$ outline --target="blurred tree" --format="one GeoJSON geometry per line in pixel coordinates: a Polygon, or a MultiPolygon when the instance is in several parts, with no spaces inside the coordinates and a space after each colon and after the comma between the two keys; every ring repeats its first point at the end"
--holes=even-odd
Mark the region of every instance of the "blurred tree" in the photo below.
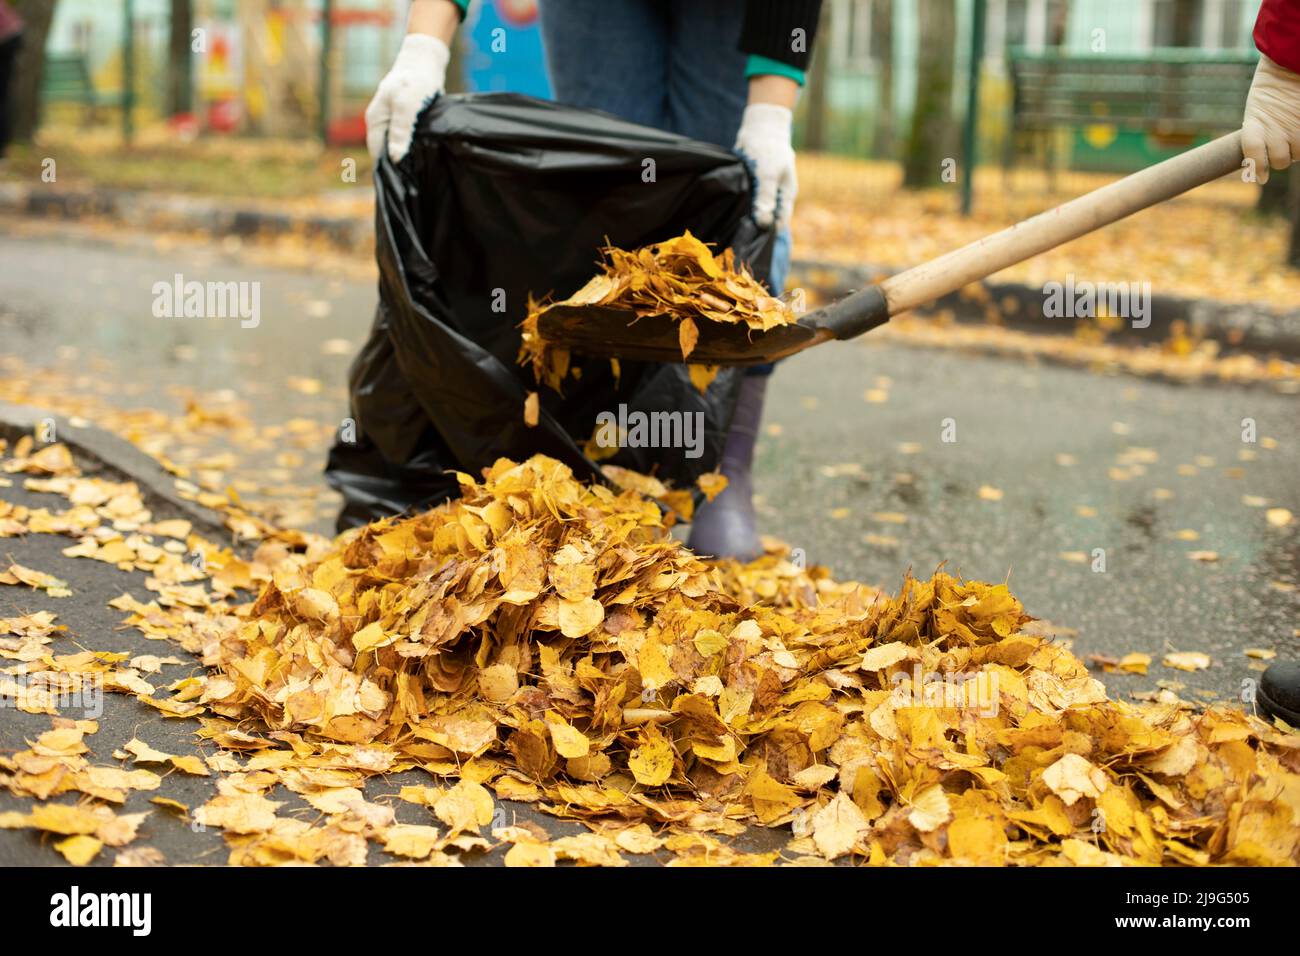
{"type": "Polygon", "coordinates": [[[1197,45],[1196,39],[1199,32],[1201,0],[1173,0],[1172,15],[1173,15],[1171,45],[1178,47],[1193,47],[1197,45]]]}
{"type": "Polygon", "coordinates": [[[952,102],[955,34],[956,30],[955,4],[950,0],[920,0],[916,92],[910,129],[904,155],[904,188],[923,188],[942,182],[943,159],[954,156],[951,146],[956,128],[952,121],[952,102]]]}
{"type": "Polygon", "coordinates": [[[171,0],[166,99],[166,112],[170,116],[192,112],[192,32],[194,28],[193,7],[192,0],[171,0]]]}
{"type": "Polygon", "coordinates": [[[1288,197],[1292,181],[1295,177],[1292,169],[1280,172],[1275,170],[1271,172],[1268,182],[1260,188],[1255,211],[1263,215],[1286,215],[1288,211],[1288,197]]]}
{"type": "Polygon", "coordinates": [[[1289,265],[1300,269],[1300,176],[1293,167],[1289,177],[1290,183],[1290,239],[1286,260],[1289,265]]]}
{"type": "Polygon", "coordinates": [[[466,82],[466,75],[468,56],[466,48],[468,41],[469,31],[464,29],[458,29],[454,35],[450,45],[450,57],[445,79],[445,93],[452,94],[466,92],[468,88],[466,82]]]}
{"type": "Polygon", "coordinates": [[[18,142],[31,142],[40,121],[41,82],[44,70],[44,49],[57,0],[10,0],[10,4],[26,23],[22,45],[17,57],[12,93],[13,115],[12,138],[18,142]]]}
{"type": "Polygon", "coordinates": [[[801,147],[813,151],[823,151],[827,148],[828,108],[827,88],[828,82],[828,63],[830,56],[830,38],[834,24],[832,5],[826,4],[821,7],[817,37],[826,38],[824,42],[814,44],[807,77],[804,111],[804,127],[801,147]]]}
{"type": "Polygon", "coordinates": [[[874,156],[893,158],[896,150],[894,120],[893,23],[893,0],[872,0],[871,35],[871,51],[878,73],[878,101],[875,121],[874,156]]]}
{"type": "Polygon", "coordinates": [[[1286,262],[1291,266],[1300,267],[1300,166],[1294,165],[1283,171],[1272,170],[1268,182],[1260,188],[1255,210],[1260,215],[1274,217],[1285,217],[1289,222],[1286,262]]]}
{"type": "Polygon", "coordinates": [[[1048,45],[1059,48],[1065,44],[1070,16],[1070,5],[1068,0],[1058,0],[1048,6],[1048,45]]]}

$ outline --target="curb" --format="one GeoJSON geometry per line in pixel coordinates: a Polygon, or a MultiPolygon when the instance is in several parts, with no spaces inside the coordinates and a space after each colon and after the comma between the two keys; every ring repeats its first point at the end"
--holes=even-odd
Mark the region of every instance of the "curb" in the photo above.
{"type": "MultiPolygon", "coordinates": [[[[1156,345],[1169,337],[1175,322],[1183,322],[1191,337],[1216,341],[1226,349],[1291,357],[1300,357],[1300,309],[1278,312],[1259,305],[1233,304],[1152,293],[1149,326],[1134,329],[1127,321],[1106,336],[1109,342],[1139,345],[1156,345]]],[[[945,296],[920,311],[928,313],[941,309],[950,310],[958,323],[984,325],[992,319],[1007,329],[1041,334],[1068,335],[1074,331],[1075,318],[1049,318],[1043,315],[1044,289],[1017,282],[985,282],[945,296]]],[[[821,261],[794,260],[789,286],[802,285],[827,301],[887,278],[897,270],[881,266],[856,266],[821,261]]]]}
{"type": "Polygon", "coordinates": [[[206,538],[230,546],[231,534],[217,514],[195,502],[181,498],[175,490],[175,478],[156,461],[125,440],[93,425],[76,423],[64,417],[47,413],[33,407],[0,403],[0,436],[12,444],[25,435],[30,436],[44,423],[52,421],[58,440],[67,446],[84,474],[114,481],[131,481],[138,486],[143,502],[157,516],[163,513],[188,519],[197,533],[206,538]]]}
{"type": "Polygon", "coordinates": [[[213,236],[237,236],[243,238],[274,238],[295,235],[321,239],[338,249],[347,250],[368,247],[373,238],[373,224],[369,217],[317,215],[304,215],[176,194],[157,196],[136,191],[103,189],[81,190],[34,189],[14,183],[0,183],[0,212],[43,218],[73,220],[89,217],[105,217],[132,227],[204,232],[213,236]]]}

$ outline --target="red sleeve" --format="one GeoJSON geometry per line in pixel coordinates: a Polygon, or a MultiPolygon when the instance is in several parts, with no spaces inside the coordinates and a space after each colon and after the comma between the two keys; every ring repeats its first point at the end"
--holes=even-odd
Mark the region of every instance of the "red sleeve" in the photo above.
{"type": "Polygon", "coordinates": [[[1300,0],[1262,0],[1253,35],[1258,50],[1280,65],[1294,72],[1300,72],[1300,0]]]}

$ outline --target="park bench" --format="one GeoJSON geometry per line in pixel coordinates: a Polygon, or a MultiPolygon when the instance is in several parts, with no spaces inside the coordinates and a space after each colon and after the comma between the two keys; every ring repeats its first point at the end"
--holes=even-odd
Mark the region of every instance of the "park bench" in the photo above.
{"type": "Polygon", "coordinates": [[[1159,49],[1143,55],[1067,54],[1012,48],[1008,56],[1013,92],[1010,127],[1004,146],[1003,167],[1006,173],[1027,136],[1048,141],[1044,156],[1053,172],[1060,164],[1060,137],[1053,134],[1063,128],[1111,127],[1115,130],[1143,132],[1179,145],[1228,132],[1240,126],[1244,104],[1258,58],[1254,52],[1159,49]]]}
{"type": "Polygon", "coordinates": [[[66,54],[46,54],[41,83],[42,102],[70,102],[83,104],[93,114],[96,108],[103,106],[121,106],[123,97],[120,92],[103,92],[95,89],[86,57],[79,53],[66,54]]]}

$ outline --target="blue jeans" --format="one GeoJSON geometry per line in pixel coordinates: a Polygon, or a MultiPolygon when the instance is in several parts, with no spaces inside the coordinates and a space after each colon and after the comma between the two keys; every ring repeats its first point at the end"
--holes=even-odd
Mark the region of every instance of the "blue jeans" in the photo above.
{"type": "MultiPolygon", "coordinates": [[[[658,128],[730,149],[735,141],[748,95],[744,72],[747,56],[737,48],[746,0],[539,0],[540,23],[550,80],[558,103],[602,110],[639,124],[658,128]]],[[[788,229],[777,236],[769,278],[772,291],[781,294],[789,269],[791,245],[788,229]]],[[[771,365],[750,367],[749,374],[771,374],[771,365]]]]}

